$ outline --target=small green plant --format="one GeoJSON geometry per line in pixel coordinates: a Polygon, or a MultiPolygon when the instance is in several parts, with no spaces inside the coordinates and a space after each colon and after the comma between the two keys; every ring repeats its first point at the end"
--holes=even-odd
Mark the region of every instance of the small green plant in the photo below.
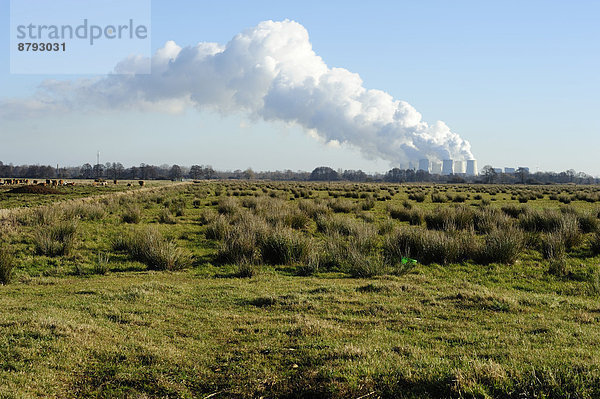
{"type": "Polygon", "coordinates": [[[259,266],[247,260],[243,260],[237,264],[236,269],[236,276],[243,278],[250,278],[258,274],[259,270],[259,266]]]}
{"type": "Polygon", "coordinates": [[[564,256],[558,258],[552,259],[549,263],[548,273],[557,277],[566,277],[569,273],[569,266],[564,256]]]}
{"type": "Polygon", "coordinates": [[[110,268],[109,264],[110,260],[110,258],[108,254],[103,253],[99,253],[97,257],[96,261],[93,266],[93,273],[96,274],[101,275],[105,275],[109,272],[110,268]]]}

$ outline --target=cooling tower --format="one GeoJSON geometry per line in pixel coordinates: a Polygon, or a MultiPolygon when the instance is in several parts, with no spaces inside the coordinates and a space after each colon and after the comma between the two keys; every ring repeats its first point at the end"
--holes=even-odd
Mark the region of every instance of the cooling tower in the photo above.
{"type": "Polygon", "coordinates": [[[464,161],[455,161],[454,164],[454,173],[457,174],[465,174],[466,164],[466,162],[464,161]]]}
{"type": "Polygon", "coordinates": [[[443,160],[442,173],[442,175],[450,175],[454,173],[454,161],[452,160],[443,160]]]}
{"type": "Polygon", "coordinates": [[[431,173],[433,174],[437,174],[437,175],[441,174],[442,170],[442,163],[438,162],[432,162],[431,169],[431,173]]]}
{"type": "Polygon", "coordinates": [[[427,159],[420,159],[419,162],[418,170],[421,170],[429,172],[430,171],[429,160],[427,159]]]}
{"type": "Polygon", "coordinates": [[[467,161],[466,174],[472,176],[476,176],[478,175],[477,162],[476,160],[469,160],[467,161]]]}

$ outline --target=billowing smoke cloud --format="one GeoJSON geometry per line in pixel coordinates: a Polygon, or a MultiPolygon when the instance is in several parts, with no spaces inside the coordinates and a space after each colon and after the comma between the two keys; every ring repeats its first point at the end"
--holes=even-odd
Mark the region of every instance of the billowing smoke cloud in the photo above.
{"type": "Polygon", "coordinates": [[[294,123],[303,126],[310,134],[330,143],[346,143],[359,148],[367,158],[383,158],[396,165],[406,161],[424,158],[435,159],[473,159],[469,144],[440,121],[430,125],[423,121],[421,115],[410,104],[395,99],[383,91],[365,89],[359,75],[342,68],[329,68],[313,50],[306,29],[298,23],[286,20],[281,22],[266,21],[237,35],[225,46],[213,43],[201,43],[195,46],[182,48],[169,40],[151,59],[152,73],[148,75],[135,74],[137,68],[144,60],[134,57],[125,60],[115,67],[115,73],[97,80],[81,80],[70,82],[48,81],[41,86],[41,94],[34,100],[7,100],[2,103],[3,113],[38,113],[42,110],[86,110],[134,108],[176,112],[191,106],[216,110],[222,113],[244,112],[252,118],[294,123]]]}

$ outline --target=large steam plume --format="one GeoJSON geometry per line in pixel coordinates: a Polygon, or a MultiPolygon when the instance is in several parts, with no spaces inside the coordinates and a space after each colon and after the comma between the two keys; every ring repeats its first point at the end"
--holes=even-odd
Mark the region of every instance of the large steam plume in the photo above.
{"type": "Polygon", "coordinates": [[[473,159],[469,144],[440,121],[430,125],[423,121],[421,115],[410,104],[395,99],[383,91],[365,89],[359,75],[342,68],[329,68],[313,50],[306,29],[298,23],[287,20],[280,22],[266,21],[237,35],[225,46],[214,43],[200,43],[196,46],[181,48],[170,40],[151,58],[152,74],[144,75],[135,73],[143,59],[134,57],[124,60],[115,67],[115,73],[97,80],[80,80],[72,82],[47,81],[42,84],[40,93],[35,100],[6,100],[2,102],[3,114],[18,112],[39,113],[39,111],[60,109],[86,111],[130,108],[175,111],[191,106],[216,110],[223,113],[244,112],[252,118],[296,123],[327,142],[347,143],[360,149],[367,158],[380,158],[388,160],[393,164],[424,158],[435,159],[473,159]]]}

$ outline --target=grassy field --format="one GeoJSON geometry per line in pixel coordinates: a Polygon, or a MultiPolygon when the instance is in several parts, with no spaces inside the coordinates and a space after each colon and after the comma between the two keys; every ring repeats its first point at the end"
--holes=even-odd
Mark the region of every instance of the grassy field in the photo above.
{"type": "MultiPolygon", "coordinates": [[[[87,187],[66,197],[27,196],[30,209],[4,210],[0,225],[0,310],[0,398],[45,397],[206,397],[595,398],[600,397],[600,187],[563,186],[489,186],[255,182],[224,181],[177,185],[165,184],[124,194],[106,192],[107,187],[87,187]],[[403,263],[402,258],[416,258],[418,264],[403,263]]],[[[27,206],[3,193],[3,207],[27,206]]]]}

